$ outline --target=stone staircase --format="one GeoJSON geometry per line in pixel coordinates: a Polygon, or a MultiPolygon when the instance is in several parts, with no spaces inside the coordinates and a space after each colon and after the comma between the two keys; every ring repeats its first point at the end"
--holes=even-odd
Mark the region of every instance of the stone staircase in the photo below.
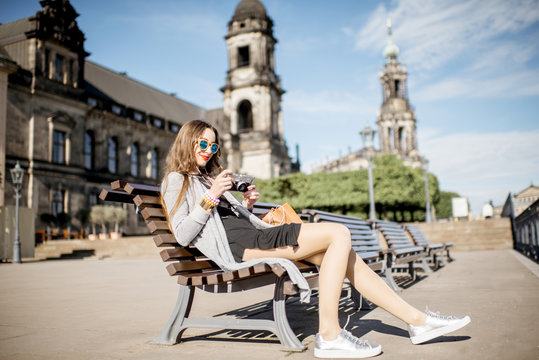
{"type": "Polygon", "coordinates": [[[86,259],[125,258],[152,258],[159,257],[159,250],[155,245],[151,236],[134,236],[116,239],[96,240],[79,239],[73,240],[51,240],[39,245],[35,249],[34,260],[86,259]]]}

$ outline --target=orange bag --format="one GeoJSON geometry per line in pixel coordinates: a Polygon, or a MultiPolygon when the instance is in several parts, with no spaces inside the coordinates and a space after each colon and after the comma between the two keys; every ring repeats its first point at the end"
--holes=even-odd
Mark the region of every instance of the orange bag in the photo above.
{"type": "Polygon", "coordinates": [[[273,208],[264,216],[263,221],[272,225],[282,225],[288,223],[303,223],[300,217],[288,203],[285,203],[277,208],[273,208]]]}

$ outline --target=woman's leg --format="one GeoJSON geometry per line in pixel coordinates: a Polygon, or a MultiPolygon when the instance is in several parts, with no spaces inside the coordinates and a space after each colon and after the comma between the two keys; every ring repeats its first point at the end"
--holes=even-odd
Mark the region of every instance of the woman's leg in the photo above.
{"type": "Polygon", "coordinates": [[[350,232],[344,225],[326,223],[324,224],[302,224],[298,239],[298,245],[266,250],[256,249],[246,249],[243,256],[244,260],[266,257],[280,257],[294,260],[311,259],[320,262],[319,287],[319,332],[325,340],[334,340],[341,330],[338,320],[338,305],[342,289],[342,285],[348,265],[351,248],[350,232]],[[320,253],[324,254],[321,259],[320,253]]]}
{"type": "Polygon", "coordinates": [[[387,311],[393,315],[407,323],[416,326],[425,323],[425,314],[412,306],[406,302],[383,281],[380,276],[373,271],[352,249],[349,254],[347,270],[346,275],[352,285],[358,291],[369,300],[387,311]]]}
{"type": "Polygon", "coordinates": [[[408,324],[415,325],[423,324],[425,320],[425,314],[407,303],[396,293],[373,271],[365,263],[350,247],[348,251],[347,262],[336,252],[326,259],[326,251],[332,242],[343,238],[348,244],[350,237],[348,228],[338,224],[318,223],[316,224],[303,224],[298,239],[298,247],[284,247],[266,250],[254,249],[246,249],[244,255],[245,260],[264,257],[281,257],[296,260],[306,260],[321,267],[319,286],[320,286],[320,333],[326,334],[330,340],[338,327],[338,302],[342,286],[340,266],[346,263],[345,275],[354,287],[368,299],[408,324]]]}

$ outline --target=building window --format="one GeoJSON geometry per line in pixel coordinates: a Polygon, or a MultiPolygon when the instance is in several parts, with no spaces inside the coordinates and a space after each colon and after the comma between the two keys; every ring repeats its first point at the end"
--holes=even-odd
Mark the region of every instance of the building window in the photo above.
{"type": "Polygon", "coordinates": [[[134,112],[133,116],[134,120],[139,121],[137,122],[142,122],[144,121],[144,117],[142,113],[138,112],[134,112]]]}
{"type": "Polygon", "coordinates": [[[61,213],[65,212],[64,210],[65,190],[52,190],[52,199],[51,203],[52,207],[52,214],[56,217],[61,213]]]}
{"type": "Polygon", "coordinates": [[[249,53],[249,46],[238,47],[238,67],[240,67],[249,66],[250,62],[249,53]]]}
{"type": "Polygon", "coordinates": [[[48,80],[50,77],[50,51],[49,49],[45,49],[45,56],[44,71],[44,75],[48,80]]]}
{"type": "Polygon", "coordinates": [[[401,85],[399,80],[395,80],[395,96],[398,97],[402,97],[401,94],[401,85]]]}
{"type": "Polygon", "coordinates": [[[164,126],[164,121],[161,119],[156,117],[152,117],[151,120],[152,125],[158,128],[163,128],[164,126]]]}
{"type": "Polygon", "coordinates": [[[108,143],[108,169],[110,173],[115,173],[117,172],[118,156],[118,150],[117,152],[118,146],[118,142],[116,138],[109,138],[108,143]]]}
{"type": "Polygon", "coordinates": [[[59,82],[63,83],[64,79],[64,73],[63,69],[64,61],[64,57],[60,55],[56,54],[55,65],[55,72],[54,79],[59,82]]]}
{"type": "Polygon", "coordinates": [[[238,129],[240,132],[244,131],[248,131],[253,129],[253,124],[252,107],[250,101],[244,100],[239,104],[238,109],[238,129]]]}
{"type": "Polygon", "coordinates": [[[84,143],[84,167],[87,169],[93,169],[94,167],[94,136],[92,131],[87,131],[85,132],[84,143]]]}
{"type": "Polygon", "coordinates": [[[52,158],[52,162],[59,164],[65,164],[66,141],[66,133],[57,130],[53,130],[53,135],[52,158]]]}
{"type": "Polygon", "coordinates": [[[121,115],[122,113],[122,109],[121,107],[116,105],[112,105],[111,109],[113,113],[117,115],[121,115]]]}
{"type": "Polygon", "coordinates": [[[178,133],[181,126],[180,125],[175,123],[169,122],[168,125],[170,131],[174,133],[178,133]]]}
{"type": "Polygon", "coordinates": [[[87,103],[92,106],[96,107],[97,105],[97,100],[93,98],[88,98],[87,103]]]}
{"type": "Polygon", "coordinates": [[[157,149],[152,149],[150,153],[151,160],[150,158],[151,166],[151,172],[150,177],[153,179],[157,179],[158,175],[158,156],[157,149]]]}
{"type": "Polygon", "coordinates": [[[138,145],[136,144],[132,144],[130,148],[130,172],[132,176],[138,176],[139,174],[139,152],[138,145]]]}

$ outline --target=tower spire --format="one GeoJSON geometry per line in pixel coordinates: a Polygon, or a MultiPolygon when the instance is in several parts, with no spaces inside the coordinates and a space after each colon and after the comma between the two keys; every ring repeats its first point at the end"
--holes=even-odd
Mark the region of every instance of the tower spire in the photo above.
{"type": "Polygon", "coordinates": [[[398,54],[399,54],[399,49],[395,43],[393,42],[392,35],[392,29],[391,20],[389,17],[387,20],[388,38],[388,40],[385,48],[383,52],[384,57],[386,58],[387,62],[396,62],[398,54]]]}

